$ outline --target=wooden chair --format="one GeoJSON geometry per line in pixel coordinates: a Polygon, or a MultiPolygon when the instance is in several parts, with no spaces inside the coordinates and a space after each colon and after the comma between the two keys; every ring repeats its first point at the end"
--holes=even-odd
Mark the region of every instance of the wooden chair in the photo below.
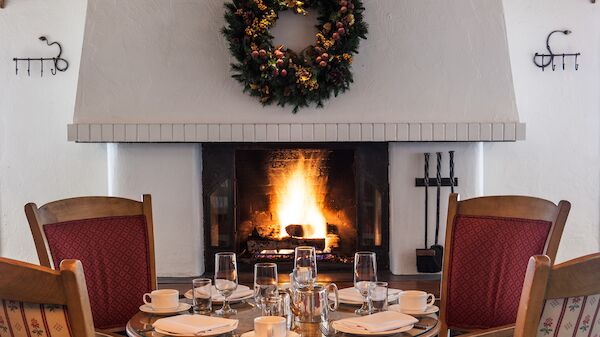
{"type": "Polygon", "coordinates": [[[82,264],[76,260],[64,260],[60,265],[60,271],[56,271],[49,268],[0,257],[0,335],[13,337],[28,336],[79,337],[94,337],[95,333],[82,264]]]}
{"type": "Polygon", "coordinates": [[[553,266],[550,257],[543,255],[532,256],[529,262],[519,305],[517,320],[513,330],[505,328],[480,331],[464,335],[464,337],[506,337],[510,336],[521,337],[549,336],[562,337],[592,337],[600,335],[600,252],[575,259],[553,266]]]}
{"type": "Polygon", "coordinates": [[[570,202],[562,201],[557,205],[549,201],[537,198],[521,196],[493,196],[476,198],[460,201],[458,194],[451,194],[449,200],[442,281],[440,317],[440,337],[446,337],[449,329],[465,332],[512,324],[516,321],[519,300],[528,260],[531,256],[538,254],[546,254],[553,260],[556,256],[560,240],[570,208],[570,202]]]}
{"type": "Polygon", "coordinates": [[[143,202],[123,198],[111,197],[83,197],[60,200],[48,203],[38,208],[34,203],[25,204],[25,212],[32,232],[41,266],[57,267],[63,259],[79,259],[86,270],[86,280],[96,328],[108,331],[123,331],[128,320],[139,311],[143,294],[156,288],[156,280],[151,195],[143,195],[143,202]]]}

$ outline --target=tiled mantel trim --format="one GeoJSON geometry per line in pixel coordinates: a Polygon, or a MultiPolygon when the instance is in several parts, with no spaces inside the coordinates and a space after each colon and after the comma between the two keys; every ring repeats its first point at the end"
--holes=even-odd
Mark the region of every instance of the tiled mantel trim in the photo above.
{"type": "Polygon", "coordinates": [[[68,140],[78,142],[191,142],[350,142],[389,141],[394,142],[465,141],[509,142],[525,139],[526,123],[332,123],[326,124],[312,123],[280,124],[68,124],[68,140]]]}

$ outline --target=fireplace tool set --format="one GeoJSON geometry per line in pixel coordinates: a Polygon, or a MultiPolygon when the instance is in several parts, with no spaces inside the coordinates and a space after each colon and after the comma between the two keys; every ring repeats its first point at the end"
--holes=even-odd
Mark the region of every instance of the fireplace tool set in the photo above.
{"type": "Polygon", "coordinates": [[[441,187],[449,186],[452,194],[454,191],[454,187],[458,185],[458,179],[454,175],[454,151],[449,151],[449,178],[441,178],[442,152],[436,152],[436,174],[435,178],[429,178],[429,169],[430,153],[424,153],[424,178],[416,178],[416,187],[425,187],[424,212],[424,222],[425,232],[424,249],[416,249],[417,271],[425,273],[436,273],[441,271],[443,262],[443,247],[439,244],[440,210],[441,187]],[[436,211],[434,245],[428,248],[428,222],[429,195],[428,188],[433,185],[436,187],[436,211]]]}

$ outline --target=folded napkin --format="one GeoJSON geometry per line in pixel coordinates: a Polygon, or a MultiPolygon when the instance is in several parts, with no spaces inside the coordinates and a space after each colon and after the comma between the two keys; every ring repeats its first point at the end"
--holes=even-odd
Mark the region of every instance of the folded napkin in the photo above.
{"type": "MultiPolygon", "coordinates": [[[[345,288],[338,291],[339,300],[342,302],[350,302],[361,303],[363,302],[363,298],[359,291],[356,288],[352,287],[350,288],[345,288]]],[[[401,290],[397,289],[393,289],[389,288],[388,291],[388,300],[392,300],[396,298],[401,291],[401,290]]]]}
{"type": "Polygon", "coordinates": [[[349,318],[337,321],[337,323],[352,328],[362,329],[372,333],[381,332],[398,329],[404,327],[417,323],[417,319],[411,316],[393,311],[386,311],[366,316],[349,318]]]}
{"type": "Polygon", "coordinates": [[[157,320],[153,323],[153,327],[171,333],[181,335],[193,336],[209,332],[212,330],[230,326],[232,327],[238,325],[238,320],[227,319],[218,317],[213,317],[201,315],[177,315],[172,317],[162,318],[157,320]]]}

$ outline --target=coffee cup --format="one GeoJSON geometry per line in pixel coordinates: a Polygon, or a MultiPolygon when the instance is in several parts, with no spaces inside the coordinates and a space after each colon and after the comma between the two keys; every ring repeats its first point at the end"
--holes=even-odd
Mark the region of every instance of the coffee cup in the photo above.
{"type": "Polygon", "coordinates": [[[399,295],[399,305],[401,311],[414,312],[423,312],[427,310],[427,307],[433,305],[435,302],[435,297],[433,294],[427,293],[423,291],[409,290],[411,291],[402,291],[399,295]]]}
{"type": "Polygon", "coordinates": [[[165,309],[173,309],[179,307],[179,291],[172,289],[162,289],[158,290],[155,290],[150,293],[145,293],[143,296],[143,300],[145,304],[151,306],[154,310],[165,309]]]}
{"type": "Polygon", "coordinates": [[[274,316],[262,316],[254,319],[254,332],[255,337],[286,337],[287,333],[287,322],[284,317],[274,316]]]}

